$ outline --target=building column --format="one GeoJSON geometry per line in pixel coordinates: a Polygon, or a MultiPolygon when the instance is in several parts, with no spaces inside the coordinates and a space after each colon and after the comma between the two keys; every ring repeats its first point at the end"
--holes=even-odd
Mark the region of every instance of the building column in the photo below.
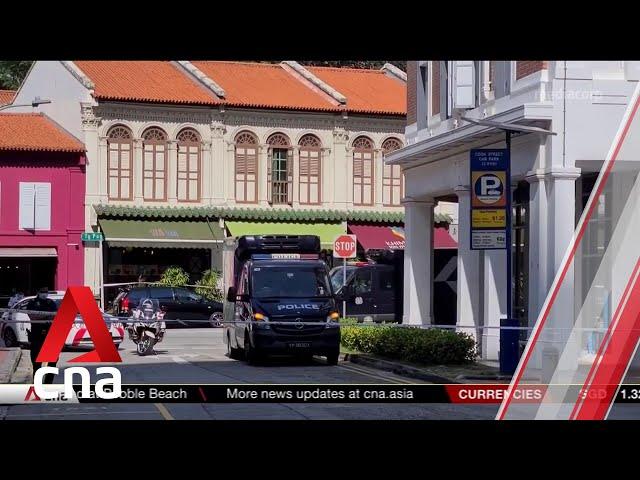
{"type": "Polygon", "coordinates": [[[348,182],[352,177],[348,177],[348,161],[346,147],[348,136],[347,132],[341,128],[336,128],[333,132],[333,154],[331,157],[333,176],[325,180],[333,182],[333,196],[332,200],[336,209],[345,209],[349,207],[350,203],[352,204],[352,195],[349,199],[348,182]]]}
{"type": "MultiPolygon", "coordinates": [[[[556,168],[537,170],[528,174],[526,179],[530,182],[529,275],[529,327],[534,326],[545,302],[556,275],[559,270],[575,230],[575,183],[580,174],[580,170],[576,168],[556,168]]],[[[575,267],[573,263],[568,269],[562,284],[554,301],[551,318],[553,318],[552,330],[548,330],[538,338],[540,344],[530,362],[534,368],[541,368],[544,375],[553,371],[560,353],[557,348],[558,342],[563,345],[564,341],[559,335],[567,335],[574,323],[574,283],[575,267]]]]}
{"type": "Polygon", "coordinates": [[[140,204],[144,203],[143,196],[143,141],[140,137],[134,140],[133,175],[134,175],[133,198],[136,204],[140,204]]]}
{"type": "Polygon", "coordinates": [[[167,192],[166,193],[168,203],[173,205],[177,204],[177,169],[178,165],[177,152],[177,140],[168,140],[168,146],[167,169],[165,173],[166,177],[167,192]]]}
{"type": "Polygon", "coordinates": [[[481,301],[483,297],[483,280],[480,269],[480,251],[471,250],[470,198],[469,185],[455,187],[455,192],[458,197],[459,215],[458,246],[457,281],[457,327],[464,327],[461,331],[473,336],[477,343],[481,340],[482,333],[482,316],[483,310],[481,301]]]}
{"type": "Polygon", "coordinates": [[[269,158],[269,144],[261,144],[258,148],[259,153],[258,154],[258,202],[260,206],[266,207],[270,205],[268,195],[269,189],[269,185],[268,171],[270,159],[269,158]]]}
{"type": "Polygon", "coordinates": [[[403,204],[405,208],[405,238],[404,269],[404,304],[403,323],[411,325],[432,325],[433,259],[433,233],[434,207],[435,203],[432,199],[421,201],[410,199],[404,199],[403,204]]]}
{"type": "Polygon", "coordinates": [[[226,170],[224,186],[224,196],[226,204],[233,205],[236,203],[235,188],[235,142],[225,142],[226,146],[226,156],[225,161],[226,170]]]}
{"type": "MultiPolygon", "coordinates": [[[[106,203],[107,199],[107,140],[105,136],[99,136],[98,130],[101,123],[101,118],[96,116],[93,102],[81,102],[81,112],[83,139],[87,150],[86,152],[84,214],[84,231],[93,231],[93,226],[96,222],[93,205],[97,203],[106,203]]],[[[84,284],[90,287],[94,294],[99,292],[100,279],[97,264],[99,257],[95,252],[95,248],[87,247],[80,242],[78,248],[84,250],[83,275],[84,284]]],[[[61,268],[66,263],[59,257],[58,262],[58,274],[55,281],[61,282],[61,268]]],[[[66,246],[64,253],[61,248],[59,254],[66,255],[67,251],[76,247],[66,246]]]]}
{"type": "Polygon", "coordinates": [[[295,145],[291,147],[293,151],[292,180],[291,189],[292,187],[292,206],[297,209],[300,205],[299,190],[299,173],[300,169],[299,160],[299,146],[295,145]]]}
{"type": "Polygon", "coordinates": [[[383,209],[383,186],[384,166],[384,162],[383,153],[382,149],[375,149],[374,154],[374,179],[374,204],[376,209],[383,209]]]}
{"type": "Polygon", "coordinates": [[[233,172],[233,144],[230,149],[226,148],[224,137],[226,129],[222,122],[212,121],[211,126],[211,145],[208,159],[209,163],[208,168],[203,169],[207,171],[206,182],[209,188],[205,190],[207,203],[224,204],[227,197],[227,186],[230,168],[233,172]]]}
{"type": "Polygon", "coordinates": [[[335,199],[335,195],[334,190],[335,186],[333,181],[335,175],[334,170],[334,161],[332,151],[332,149],[324,146],[321,150],[321,161],[320,182],[319,191],[321,203],[325,208],[329,207],[333,208],[335,199]]]}
{"type": "Polygon", "coordinates": [[[222,183],[224,177],[222,170],[218,164],[214,165],[212,149],[212,142],[206,141],[202,141],[202,155],[200,169],[200,200],[203,205],[210,205],[212,202],[212,196],[216,190],[213,186],[214,182],[222,183]],[[212,174],[215,170],[216,175],[212,174]]]}

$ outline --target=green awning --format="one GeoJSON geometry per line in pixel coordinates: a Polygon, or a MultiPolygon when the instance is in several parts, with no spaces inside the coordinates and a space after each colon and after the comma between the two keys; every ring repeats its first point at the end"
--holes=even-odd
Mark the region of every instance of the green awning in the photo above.
{"type": "Polygon", "coordinates": [[[328,248],[332,246],[334,241],[337,236],[346,233],[346,229],[342,223],[295,223],[255,222],[225,221],[231,235],[235,237],[246,235],[267,235],[271,234],[278,235],[315,235],[319,236],[323,247],[328,248]]]}
{"type": "Polygon", "coordinates": [[[171,221],[131,220],[99,219],[99,223],[106,241],[111,246],[191,248],[208,248],[223,241],[224,233],[217,222],[197,221],[171,221]]]}

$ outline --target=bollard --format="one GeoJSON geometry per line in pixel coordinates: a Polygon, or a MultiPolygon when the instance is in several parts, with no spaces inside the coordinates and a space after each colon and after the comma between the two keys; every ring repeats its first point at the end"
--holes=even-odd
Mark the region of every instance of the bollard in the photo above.
{"type": "MultiPolygon", "coordinates": [[[[501,373],[510,375],[514,373],[517,367],[519,360],[519,330],[515,329],[500,329],[500,350],[499,355],[500,371],[501,373]]],[[[501,327],[520,327],[518,319],[508,319],[505,317],[500,317],[500,323],[501,327]]]]}

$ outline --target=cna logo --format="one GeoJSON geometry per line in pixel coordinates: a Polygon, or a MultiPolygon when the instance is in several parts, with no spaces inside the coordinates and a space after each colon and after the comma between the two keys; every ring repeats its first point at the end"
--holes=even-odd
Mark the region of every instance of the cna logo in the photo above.
{"type": "MultiPolygon", "coordinates": [[[[89,287],[83,286],[77,286],[68,288],[39,353],[35,361],[43,364],[57,362],[65,343],[65,339],[73,326],[77,313],[82,317],[94,345],[94,350],[73,358],[68,362],[103,363],[118,363],[122,362],[105,322],[89,287]]],[[[59,368],[45,365],[34,371],[34,384],[27,392],[23,401],[59,400],[67,401],[75,397],[74,375],[80,375],[81,383],[81,398],[91,398],[91,380],[89,370],[80,366],[66,368],[64,372],[64,393],[59,385],[44,385],[43,381],[46,374],[59,374],[59,368]]],[[[113,367],[97,367],[96,373],[110,376],[97,381],[95,385],[95,394],[102,399],[115,399],[121,394],[121,375],[119,370],[113,367]]]]}
{"type": "Polygon", "coordinates": [[[81,315],[94,345],[95,349],[72,359],[68,362],[79,362],[94,363],[99,362],[118,363],[122,361],[91,291],[88,286],[73,286],[68,288],[36,360],[38,363],[56,362],[64,346],[66,338],[73,325],[77,314],[81,315]]]}

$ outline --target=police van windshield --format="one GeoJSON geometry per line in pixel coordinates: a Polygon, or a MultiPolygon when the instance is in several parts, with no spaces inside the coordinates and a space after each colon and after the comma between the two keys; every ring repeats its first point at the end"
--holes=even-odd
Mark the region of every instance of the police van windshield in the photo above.
{"type": "Polygon", "coordinates": [[[266,298],[271,297],[288,298],[331,297],[331,292],[326,269],[322,267],[258,266],[252,268],[252,296],[256,298],[266,298]]]}
{"type": "MultiPolygon", "coordinates": [[[[338,292],[343,286],[344,268],[342,266],[333,268],[331,274],[331,281],[332,287],[334,292],[338,292]]],[[[348,282],[358,267],[354,266],[347,266],[346,269],[347,282],[348,282]]]]}

